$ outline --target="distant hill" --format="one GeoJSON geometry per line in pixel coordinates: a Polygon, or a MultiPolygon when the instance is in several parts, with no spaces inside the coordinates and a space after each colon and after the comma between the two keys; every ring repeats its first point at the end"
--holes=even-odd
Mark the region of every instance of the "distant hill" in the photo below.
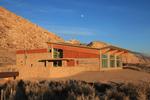
{"type": "Polygon", "coordinates": [[[91,42],[86,46],[89,46],[93,48],[102,48],[107,46],[110,45],[104,42],[98,41],[93,41],[91,42]]]}
{"type": "Polygon", "coordinates": [[[34,24],[27,20],[9,11],[2,7],[0,7],[0,47],[3,48],[20,49],[28,49],[39,48],[43,48],[47,46],[46,43],[48,41],[58,41],[63,42],[64,40],[58,36],[51,32],[49,32],[46,30],[42,28],[35,24],[34,24]]]}

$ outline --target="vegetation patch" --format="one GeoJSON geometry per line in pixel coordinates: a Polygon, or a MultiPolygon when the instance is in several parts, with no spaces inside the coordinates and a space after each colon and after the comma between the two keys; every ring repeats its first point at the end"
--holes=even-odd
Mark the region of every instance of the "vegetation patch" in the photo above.
{"type": "Polygon", "coordinates": [[[10,81],[4,84],[1,84],[0,86],[1,94],[0,92],[1,98],[1,100],[150,100],[150,83],[144,83],[136,85],[131,83],[119,83],[111,82],[106,84],[98,82],[94,83],[90,83],[83,81],[70,80],[66,81],[38,81],[34,82],[28,81],[18,80],[20,81],[10,81]]]}

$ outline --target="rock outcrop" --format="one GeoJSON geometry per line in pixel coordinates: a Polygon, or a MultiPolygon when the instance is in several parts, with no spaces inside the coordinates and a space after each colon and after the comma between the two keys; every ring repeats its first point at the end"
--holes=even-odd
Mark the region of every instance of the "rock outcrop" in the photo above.
{"type": "Polygon", "coordinates": [[[102,48],[108,46],[109,44],[99,41],[94,41],[90,42],[87,46],[89,46],[93,48],[102,48]]]}
{"type": "Polygon", "coordinates": [[[73,39],[71,40],[66,41],[66,43],[74,44],[79,45],[81,44],[79,40],[73,39]]]}

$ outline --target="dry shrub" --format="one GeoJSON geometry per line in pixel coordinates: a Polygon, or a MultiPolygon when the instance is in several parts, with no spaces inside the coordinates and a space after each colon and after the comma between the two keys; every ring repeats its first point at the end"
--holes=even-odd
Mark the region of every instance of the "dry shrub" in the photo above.
{"type": "Polygon", "coordinates": [[[5,100],[150,100],[150,83],[145,83],[137,85],[136,85],[129,83],[110,83],[106,84],[102,83],[89,83],[82,81],[71,80],[67,81],[43,81],[39,81],[35,82],[27,81],[20,80],[20,81],[9,82],[3,85],[0,85],[0,90],[4,90],[3,98],[5,98],[5,100]]]}
{"type": "Polygon", "coordinates": [[[109,100],[125,100],[126,97],[124,93],[122,92],[118,92],[117,90],[113,89],[109,90],[107,90],[106,95],[106,99],[109,100]]]}
{"type": "Polygon", "coordinates": [[[119,87],[118,90],[119,92],[123,92],[126,96],[129,96],[129,99],[132,100],[138,100],[139,95],[138,88],[134,85],[130,83],[126,84],[125,84],[119,87]]]}

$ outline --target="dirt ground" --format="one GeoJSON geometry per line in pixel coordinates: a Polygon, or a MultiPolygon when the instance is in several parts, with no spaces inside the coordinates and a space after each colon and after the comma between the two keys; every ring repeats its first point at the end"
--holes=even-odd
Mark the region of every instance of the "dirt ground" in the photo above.
{"type": "MultiPolygon", "coordinates": [[[[145,82],[150,82],[150,75],[149,73],[137,71],[129,69],[121,69],[119,70],[114,70],[104,71],[98,72],[100,71],[94,72],[83,72],[73,76],[63,78],[53,79],[45,79],[48,80],[56,80],[54,81],[63,80],[81,80],[89,82],[101,82],[106,83],[111,81],[116,82],[130,82],[134,83],[145,82]]],[[[0,79],[0,82],[1,84],[9,80],[6,80],[0,79]]],[[[31,81],[34,80],[36,79],[31,79],[31,81]]],[[[37,79],[40,80],[44,80],[42,79],[37,79]]]]}
{"type": "Polygon", "coordinates": [[[69,77],[63,78],[61,78],[66,80],[70,79],[77,80],[82,80],[90,82],[105,82],[103,83],[111,81],[120,82],[135,82],[133,83],[142,82],[150,82],[150,75],[149,73],[137,71],[128,69],[121,69],[119,70],[104,71],[98,72],[85,72],[69,77]]]}

